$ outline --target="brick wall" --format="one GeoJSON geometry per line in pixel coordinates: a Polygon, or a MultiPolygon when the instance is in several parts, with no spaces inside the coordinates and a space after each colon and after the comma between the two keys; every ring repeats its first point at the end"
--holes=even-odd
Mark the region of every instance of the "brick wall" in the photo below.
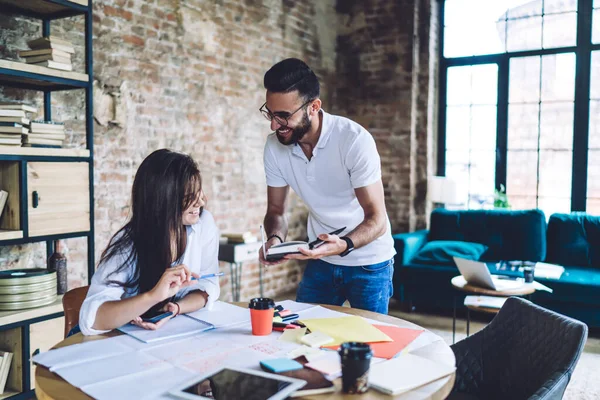
{"type": "MultiPolygon", "coordinates": [[[[127,220],[130,190],[137,167],[145,156],[157,148],[166,147],[190,153],[200,164],[210,209],[222,231],[256,230],[266,210],[266,192],[261,153],[269,127],[257,110],[264,101],[263,74],[272,64],[286,57],[303,58],[322,80],[324,109],[350,117],[364,125],[375,136],[382,159],[387,206],[395,232],[423,226],[423,183],[431,163],[431,83],[429,27],[429,0],[393,2],[387,1],[315,0],[304,2],[269,0],[256,1],[240,0],[98,0],[94,2],[95,135],[94,139],[96,260],[112,234],[127,220]]],[[[84,141],[84,93],[80,91],[53,94],[53,119],[66,121],[69,146],[80,147],[84,141]]],[[[27,40],[40,34],[40,23],[26,19],[0,16],[0,55],[17,60],[17,49],[25,49],[27,40]]],[[[1,268],[45,266],[43,244],[0,248],[1,268]]],[[[273,295],[296,288],[303,266],[291,263],[269,269],[264,275],[265,295],[273,295]]],[[[76,45],[75,69],[83,71],[83,32],[81,18],[71,18],[52,24],[52,33],[72,41],[76,45]]],[[[68,240],[71,288],[86,283],[86,241],[82,239],[68,240]]],[[[289,204],[290,237],[304,237],[307,210],[296,196],[289,204]]],[[[258,264],[244,264],[242,300],[258,294],[258,264]]],[[[23,99],[41,104],[41,94],[0,87],[0,99],[23,99]]],[[[222,279],[224,299],[230,299],[230,288],[227,276],[222,279]]],[[[221,269],[229,275],[226,264],[221,269]]]]}
{"type": "Polygon", "coordinates": [[[403,232],[425,227],[427,218],[426,193],[427,176],[432,174],[434,116],[437,70],[435,63],[436,41],[430,40],[431,24],[437,21],[437,2],[426,0],[406,1],[357,0],[338,2],[337,10],[340,15],[338,43],[337,74],[342,83],[335,87],[335,111],[357,121],[367,128],[375,137],[381,158],[387,209],[394,232],[403,232]]]}

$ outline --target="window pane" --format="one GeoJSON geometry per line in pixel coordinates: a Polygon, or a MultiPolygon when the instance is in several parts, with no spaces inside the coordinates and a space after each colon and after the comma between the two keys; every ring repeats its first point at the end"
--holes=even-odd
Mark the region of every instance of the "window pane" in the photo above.
{"type": "Polygon", "coordinates": [[[533,209],[537,208],[537,198],[534,196],[525,196],[509,195],[509,204],[512,209],[516,210],[533,209]]]}
{"type": "Polygon", "coordinates": [[[577,11],[577,0],[572,0],[568,1],[562,0],[544,0],[543,5],[544,10],[544,14],[558,13],[562,12],[571,11],[577,11]]]}
{"type": "Polygon", "coordinates": [[[570,213],[571,209],[571,202],[570,198],[541,197],[538,197],[538,208],[542,210],[548,219],[551,215],[555,213],[570,213]]]}
{"type": "Polygon", "coordinates": [[[507,17],[510,19],[527,17],[536,16],[542,15],[542,1],[530,1],[512,2],[511,1],[508,5],[505,1],[506,6],[510,6],[507,12],[507,17]]]}
{"type": "Polygon", "coordinates": [[[495,151],[475,151],[471,153],[471,167],[469,183],[469,193],[471,196],[476,195],[480,197],[487,198],[493,197],[495,182],[495,151]]]}
{"type": "Polygon", "coordinates": [[[497,64],[486,64],[482,65],[452,67],[448,68],[447,81],[447,105],[486,104],[497,104],[497,82],[498,68],[497,64]]]}
{"type": "Polygon", "coordinates": [[[470,65],[465,67],[452,67],[447,69],[447,105],[467,105],[471,104],[471,69],[470,65]]]}
{"type": "Polygon", "coordinates": [[[591,99],[600,100],[600,51],[593,51],[591,57],[591,80],[590,97],[591,99]]]}
{"type": "Polygon", "coordinates": [[[592,34],[592,42],[595,43],[600,43],[600,9],[594,9],[593,12],[592,34]]]}
{"type": "Polygon", "coordinates": [[[561,102],[559,103],[542,103],[541,108],[540,135],[540,149],[555,149],[559,150],[563,149],[570,150],[573,148],[573,126],[574,104],[570,102],[561,102]]]}
{"type": "Polygon", "coordinates": [[[600,199],[588,198],[586,208],[586,213],[592,215],[599,216],[600,214],[600,199]]]}
{"type": "Polygon", "coordinates": [[[551,48],[572,46],[576,46],[577,18],[577,14],[572,12],[563,14],[545,15],[544,17],[543,32],[543,48],[551,48]]]}
{"type": "Polygon", "coordinates": [[[590,115],[589,138],[589,148],[600,150],[600,101],[596,100],[592,100],[590,103],[590,115]]]}
{"type": "Polygon", "coordinates": [[[541,150],[539,154],[540,159],[539,176],[539,186],[538,197],[554,197],[571,198],[572,151],[555,151],[549,150],[547,151],[541,150]]]}
{"type": "Polygon", "coordinates": [[[588,199],[594,199],[600,202],[600,150],[596,149],[597,150],[590,150],[588,154],[588,171],[587,194],[588,199]]]}
{"type": "Polygon", "coordinates": [[[508,149],[524,149],[537,150],[538,146],[539,114],[539,106],[536,104],[520,104],[516,105],[509,105],[508,116],[508,149]]]}
{"type": "Polygon", "coordinates": [[[458,182],[464,187],[468,187],[469,177],[469,150],[448,150],[446,153],[446,176],[453,179],[458,182]]]}
{"type": "Polygon", "coordinates": [[[509,197],[513,195],[530,196],[537,196],[537,151],[507,151],[507,186],[506,190],[509,197]]]}
{"type": "Polygon", "coordinates": [[[521,19],[509,20],[507,22],[507,51],[512,52],[510,51],[530,50],[541,49],[542,45],[542,16],[537,17],[530,17],[521,19]]]}
{"type": "Polygon", "coordinates": [[[540,64],[541,60],[539,56],[525,57],[511,58],[509,66],[510,71],[509,76],[509,103],[538,103],[540,99],[540,64]]]}
{"type": "Polygon", "coordinates": [[[471,110],[471,135],[470,148],[473,150],[491,150],[495,152],[496,146],[496,124],[497,110],[496,106],[473,106],[471,110]]]}
{"type": "Polygon", "coordinates": [[[470,106],[449,106],[446,110],[446,149],[451,150],[463,150],[469,148],[470,128],[470,106]]]}
{"type": "Polygon", "coordinates": [[[541,101],[574,101],[575,67],[575,55],[571,53],[542,56],[542,65],[541,69],[542,73],[541,96],[541,101]]]}
{"type": "Polygon", "coordinates": [[[472,66],[472,80],[471,84],[472,104],[497,104],[497,82],[498,68],[497,64],[485,64],[479,65],[472,66]]]}
{"type": "Polygon", "coordinates": [[[444,57],[451,57],[468,56],[486,54],[501,53],[505,51],[504,36],[504,19],[501,15],[508,9],[505,1],[488,2],[479,0],[446,0],[444,10],[444,57]]]}

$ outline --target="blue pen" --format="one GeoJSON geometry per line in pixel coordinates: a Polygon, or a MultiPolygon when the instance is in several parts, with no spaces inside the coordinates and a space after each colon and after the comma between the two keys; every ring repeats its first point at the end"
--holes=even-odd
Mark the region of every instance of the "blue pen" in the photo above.
{"type": "Polygon", "coordinates": [[[225,274],[221,272],[219,273],[209,274],[200,276],[199,278],[193,277],[192,276],[191,280],[199,280],[214,277],[222,276],[225,274]]]}

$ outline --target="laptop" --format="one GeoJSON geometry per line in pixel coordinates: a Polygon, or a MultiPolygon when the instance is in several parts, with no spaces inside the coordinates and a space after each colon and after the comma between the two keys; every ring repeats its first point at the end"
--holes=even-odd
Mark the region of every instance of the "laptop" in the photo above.
{"type": "Polygon", "coordinates": [[[515,278],[504,276],[490,274],[488,267],[484,262],[465,259],[457,257],[453,257],[454,260],[461,274],[469,284],[488,289],[499,291],[520,288],[525,284],[524,280],[520,278],[515,278]]]}

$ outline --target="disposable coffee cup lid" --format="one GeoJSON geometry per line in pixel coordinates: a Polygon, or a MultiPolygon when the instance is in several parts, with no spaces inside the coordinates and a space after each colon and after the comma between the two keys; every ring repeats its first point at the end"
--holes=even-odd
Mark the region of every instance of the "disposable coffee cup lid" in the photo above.
{"type": "Polygon", "coordinates": [[[249,304],[249,308],[252,309],[261,310],[265,310],[270,309],[275,307],[275,303],[273,299],[267,298],[254,298],[250,300],[249,304]]]}
{"type": "Polygon", "coordinates": [[[339,353],[342,358],[349,358],[362,360],[372,358],[373,353],[368,343],[358,342],[346,342],[341,344],[340,348],[339,353]]]}

